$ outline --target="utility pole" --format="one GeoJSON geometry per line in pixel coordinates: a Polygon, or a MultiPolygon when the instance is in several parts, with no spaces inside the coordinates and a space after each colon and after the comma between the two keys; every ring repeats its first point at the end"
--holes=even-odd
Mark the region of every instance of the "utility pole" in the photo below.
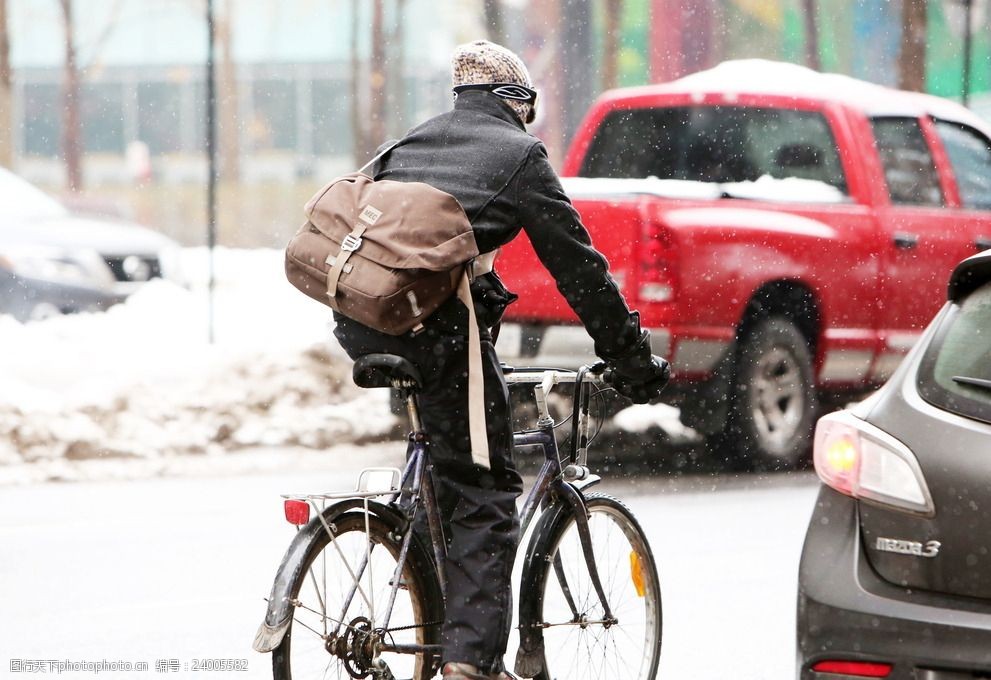
{"type": "Polygon", "coordinates": [[[208,338],[210,345],[215,342],[214,317],[214,299],[215,279],[214,252],[216,244],[216,178],[217,174],[216,131],[216,77],[214,60],[215,46],[215,34],[213,0],[206,0],[206,17],[208,32],[208,46],[206,66],[207,116],[206,117],[206,142],[208,161],[207,204],[207,232],[209,277],[208,282],[208,338]]]}

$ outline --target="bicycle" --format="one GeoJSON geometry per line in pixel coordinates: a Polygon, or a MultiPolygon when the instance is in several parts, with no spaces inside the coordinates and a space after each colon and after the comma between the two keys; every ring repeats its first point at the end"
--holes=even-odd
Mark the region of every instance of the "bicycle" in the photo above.
{"type": "MultiPolygon", "coordinates": [[[[275,679],[322,677],[426,680],[436,674],[440,665],[440,629],[444,610],[443,573],[444,537],[430,473],[428,440],[419,420],[416,395],[421,381],[415,367],[400,357],[380,354],[361,357],[354,365],[354,381],[361,387],[395,387],[404,395],[412,429],[410,451],[405,468],[370,468],[361,472],[355,492],[283,495],[286,518],[298,530],[278,569],[265,616],[252,646],[259,652],[272,652],[275,679]],[[425,515],[429,545],[412,528],[421,511],[425,515]],[[388,487],[373,488],[385,476],[388,487]]],[[[521,537],[536,516],[537,522],[526,549],[519,587],[519,646],[515,672],[541,680],[591,678],[654,680],[661,650],[661,596],[655,560],[643,531],[630,510],[615,497],[586,491],[601,480],[586,467],[592,420],[589,413],[592,390],[604,385],[602,363],[574,371],[555,369],[505,369],[507,382],[532,384],[538,413],[537,427],[513,433],[514,448],[542,447],[545,458],[521,512],[521,537]],[[574,383],[570,445],[567,459],[562,462],[555,436],[556,423],[548,411],[547,396],[556,384],[574,383]]]]}

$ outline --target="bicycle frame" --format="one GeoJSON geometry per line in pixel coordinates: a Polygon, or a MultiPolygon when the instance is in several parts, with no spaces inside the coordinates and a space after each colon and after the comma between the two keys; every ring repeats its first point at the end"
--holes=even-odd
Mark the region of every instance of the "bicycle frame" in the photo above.
{"type": "MultiPolygon", "coordinates": [[[[507,382],[519,384],[533,384],[538,410],[537,428],[513,433],[514,450],[529,447],[541,447],[544,453],[544,461],[533,485],[528,492],[521,515],[520,537],[525,535],[540,505],[548,506],[560,499],[575,516],[587,569],[607,620],[614,620],[593,556],[587,512],[580,489],[598,482],[600,478],[590,474],[584,464],[589,438],[589,382],[585,380],[591,369],[584,367],[576,373],[569,372],[525,369],[508,374],[507,382]],[[554,385],[563,382],[575,382],[571,449],[568,465],[562,469],[559,450],[554,432],[556,425],[547,408],[546,397],[554,385]]],[[[436,566],[442,589],[446,582],[443,563],[446,552],[446,546],[429,464],[427,435],[421,430],[414,393],[408,391],[406,398],[410,419],[415,428],[410,437],[412,447],[400,482],[400,491],[390,500],[404,512],[412,526],[422,496],[436,566]]],[[[398,588],[399,577],[413,531],[407,531],[401,549],[389,602],[384,615],[382,627],[387,629],[398,588]]],[[[569,592],[558,557],[554,567],[564,592],[569,592]]],[[[569,603],[574,615],[579,615],[569,595],[569,603]]],[[[384,644],[383,651],[402,651],[384,644]]]]}
{"type": "MultiPolygon", "coordinates": [[[[603,609],[603,623],[615,622],[593,556],[587,511],[581,490],[600,481],[585,466],[590,429],[589,406],[591,384],[601,381],[597,367],[584,367],[577,372],[536,369],[523,369],[507,373],[507,383],[533,384],[538,411],[536,428],[513,433],[513,448],[542,447],[545,459],[526,498],[521,515],[521,537],[525,535],[539,508],[548,511],[556,507],[554,515],[566,512],[574,516],[588,573],[603,609]],[[556,425],[547,408],[546,398],[552,388],[558,383],[573,383],[575,387],[571,444],[567,462],[563,467],[554,433],[556,425]]],[[[324,494],[284,497],[307,501],[318,515],[300,533],[327,531],[332,543],[336,537],[324,514],[333,509],[344,511],[362,509],[366,516],[366,533],[369,513],[374,513],[387,520],[402,537],[388,598],[380,616],[374,616],[375,629],[387,633],[414,533],[412,526],[420,509],[424,510],[438,578],[442,591],[446,582],[444,571],[446,545],[429,460],[429,441],[419,418],[415,393],[408,386],[397,385],[405,394],[411,423],[410,450],[405,467],[389,490],[378,492],[360,488],[353,494],[324,494]],[[375,496],[386,496],[386,503],[370,501],[375,496]],[[321,505],[327,500],[339,500],[327,509],[321,505]]],[[[293,602],[286,597],[277,597],[278,584],[292,582],[288,577],[282,582],[278,576],[267,616],[256,637],[254,648],[259,651],[271,651],[279,644],[292,619],[293,602]]],[[[335,624],[334,635],[339,632],[352,601],[358,595],[374,610],[374,605],[360,584],[370,560],[373,546],[369,543],[359,565],[351,573],[354,583],[344,601],[342,611],[335,619],[326,611],[324,617],[335,624]]],[[[440,645],[394,644],[386,633],[380,641],[379,651],[406,654],[440,654],[440,645]]],[[[292,545],[279,570],[300,568],[307,540],[299,540],[292,545]]],[[[554,564],[555,572],[576,619],[578,615],[558,556],[554,564]]],[[[529,561],[534,550],[532,543],[525,558],[529,561]]],[[[387,669],[378,672],[381,677],[389,677],[387,669]]]]}

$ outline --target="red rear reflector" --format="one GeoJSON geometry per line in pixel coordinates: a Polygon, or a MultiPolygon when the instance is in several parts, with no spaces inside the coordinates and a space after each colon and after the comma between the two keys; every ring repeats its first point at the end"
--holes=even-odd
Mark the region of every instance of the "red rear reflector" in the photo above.
{"type": "Polygon", "coordinates": [[[811,667],[815,673],[828,673],[852,676],[878,678],[886,678],[892,670],[892,664],[883,663],[833,660],[819,661],[811,667]]]}
{"type": "Polygon", "coordinates": [[[305,501],[289,499],[284,501],[284,505],[285,517],[288,522],[297,526],[305,524],[309,521],[309,515],[310,509],[309,504],[305,501]]]}

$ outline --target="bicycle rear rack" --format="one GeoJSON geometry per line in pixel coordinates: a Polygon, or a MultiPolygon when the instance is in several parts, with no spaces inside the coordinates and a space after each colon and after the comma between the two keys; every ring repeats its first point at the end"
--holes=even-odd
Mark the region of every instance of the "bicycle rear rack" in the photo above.
{"type": "Polygon", "coordinates": [[[314,512],[323,521],[323,515],[327,507],[327,501],[362,500],[363,511],[367,514],[369,510],[369,500],[387,496],[394,500],[401,492],[402,474],[398,468],[386,467],[372,467],[361,470],[354,491],[333,492],[310,494],[281,494],[285,504],[287,520],[296,525],[298,529],[309,520],[310,511],[314,512]],[[387,488],[377,487],[376,483],[385,474],[389,475],[387,488]],[[289,506],[304,502],[306,505],[293,509],[289,506]]]}

